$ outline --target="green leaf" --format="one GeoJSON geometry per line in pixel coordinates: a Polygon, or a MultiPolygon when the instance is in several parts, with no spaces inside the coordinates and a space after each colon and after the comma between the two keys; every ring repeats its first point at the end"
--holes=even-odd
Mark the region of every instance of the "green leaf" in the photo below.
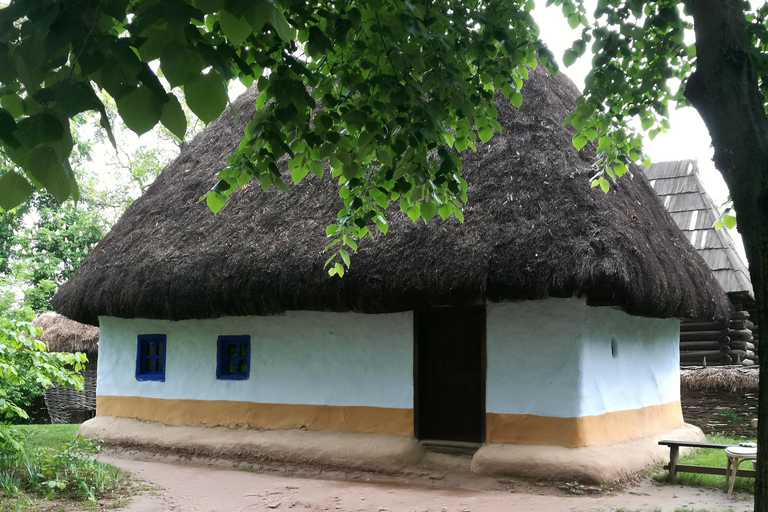
{"type": "Polygon", "coordinates": [[[420,209],[418,205],[411,205],[411,206],[407,208],[406,213],[413,222],[415,222],[421,215],[420,209]]]}
{"type": "Polygon", "coordinates": [[[382,216],[381,215],[377,215],[373,220],[376,225],[381,232],[382,232],[385,236],[388,230],[388,223],[386,219],[382,216]]]}
{"type": "Polygon", "coordinates": [[[170,93],[168,94],[169,100],[162,106],[161,121],[164,126],[180,140],[183,140],[186,133],[187,125],[186,117],[180,103],[174,94],[170,93]]]}
{"type": "Polygon", "coordinates": [[[573,146],[578,150],[581,150],[586,144],[588,140],[583,134],[579,133],[578,133],[573,137],[572,142],[573,146]]]}
{"type": "Polygon", "coordinates": [[[480,139],[482,143],[488,142],[492,138],[493,134],[493,128],[489,125],[478,129],[478,134],[480,139]]]}
{"type": "Polygon", "coordinates": [[[301,180],[308,174],[309,170],[307,166],[303,165],[299,165],[292,169],[291,174],[292,179],[294,183],[298,183],[301,180]]]}
{"type": "Polygon", "coordinates": [[[11,94],[0,97],[0,106],[8,110],[13,117],[16,118],[21,117],[24,113],[25,109],[23,100],[15,94],[11,94]]]}
{"type": "Polygon", "coordinates": [[[649,117],[642,120],[641,125],[643,130],[646,131],[653,126],[654,122],[653,118],[649,117]]]}
{"type": "Polygon", "coordinates": [[[578,56],[578,54],[574,51],[570,49],[569,49],[564,52],[563,59],[563,64],[567,67],[571,66],[576,60],[578,56]]]}
{"type": "Polygon", "coordinates": [[[420,203],[420,213],[423,219],[427,222],[434,217],[437,211],[437,202],[430,200],[432,201],[424,202],[420,203]]]}
{"type": "Polygon", "coordinates": [[[440,205],[438,209],[438,212],[440,216],[443,220],[447,219],[452,214],[454,210],[454,206],[453,205],[449,203],[445,203],[445,204],[440,205]]]}
{"type": "Polygon", "coordinates": [[[162,104],[156,95],[145,86],[142,85],[116,101],[118,111],[126,126],[139,135],[141,135],[152,129],[160,120],[162,113],[162,104]]]}
{"type": "Polygon", "coordinates": [[[350,257],[348,253],[345,249],[339,249],[339,254],[341,257],[345,265],[346,265],[348,269],[350,265],[350,257]]]}
{"type": "Polygon", "coordinates": [[[195,0],[195,6],[206,14],[210,14],[220,10],[224,7],[224,0],[195,0]]]}
{"type": "Polygon", "coordinates": [[[34,189],[25,178],[21,176],[11,169],[6,172],[0,179],[0,209],[7,211],[12,209],[21,204],[29,198],[34,189]]]}
{"type": "Polygon", "coordinates": [[[598,181],[601,189],[604,193],[608,192],[610,188],[610,184],[609,183],[605,178],[601,176],[598,181]]]}
{"type": "Polygon", "coordinates": [[[247,38],[251,34],[253,30],[247,20],[241,16],[239,17],[232,14],[226,10],[222,10],[220,14],[220,22],[222,30],[231,43],[235,46],[240,46],[247,38]]]}
{"type": "Polygon", "coordinates": [[[205,195],[207,205],[211,211],[215,214],[219,212],[223,208],[226,203],[226,197],[222,194],[218,193],[214,191],[210,191],[205,195]]]}
{"type": "Polygon", "coordinates": [[[607,149],[611,146],[612,142],[611,138],[607,136],[601,136],[598,141],[598,144],[596,152],[599,153],[604,151],[607,149]]]}
{"type": "Polygon", "coordinates": [[[64,125],[54,116],[47,113],[38,113],[22,120],[17,125],[17,129],[13,134],[20,143],[28,148],[32,148],[40,143],[58,141],[64,137],[64,125]]]}
{"type": "Polygon", "coordinates": [[[278,36],[285,42],[290,42],[294,37],[294,31],[287,21],[280,7],[276,4],[274,0],[268,0],[264,3],[267,10],[267,18],[270,24],[275,30],[278,36]]]}
{"type": "Polygon", "coordinates": [[[160,57],[160,64],[163,74],[173,88],[184,84],[201,74],[203,68],[203,64],[198,54],[189,51],[187,46],[178,41],[171,41],[163,46],[160,57]]]}
{"type": "Polygon", "coordinates": [[[722,220],[719,219],[715,222],[714,227],[717,231],[718,230],[722,228],[724,224],[722,220]]]}
{"type": "Polygon", "coordinates": [[[511,104],[518,108],[522,105],[523,98],[521,93],[519,91],[513,92],[510,97],[510,100],[511,104]]]}
{"type": "Polygon", "coordinates": [[[48,192],[52,194],[56,201],[61,204],[69,197],[71,190],[71,184],[70,177],[56,152],[52,147],[35,147],[30,153],[27,163],[27,170],[39,183],[43,185],[48,192]]]}
{"type": "Polygon", "coordinates": [[[216,73],[212,72],[208,74],[196,77],[184,85],[184,91],[187,104],[195,115],[207,124],[216,119],[222,112],[226,106],[228,98],[226,88],[221,78],[216,73]]]}
{"type": "Polygon", "coordinates": [[[728,229],[732,229],[737,226],[737,221],[736,217],[728,214],[724,214],[722,218],[724,226],[725,225],[728,229]]]}

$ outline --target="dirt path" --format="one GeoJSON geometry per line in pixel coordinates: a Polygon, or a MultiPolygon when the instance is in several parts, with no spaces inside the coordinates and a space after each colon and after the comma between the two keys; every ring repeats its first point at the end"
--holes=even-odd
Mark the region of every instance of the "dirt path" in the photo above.
{"type": "Polygon", "coordinates": [[[596,496],[564,496],[565,492],[551,486],[544,486],[518,481],[477,477],[471,474],[430,470],[401,477],[388,478],[367,474],[339,474],[314,470],[314,475],[289,475],[279,469],[259,472],[209,465],[193,464],[158,456],[139,456],[147,460],[136,460],[136,453],[115,453],[99,457],[104,461],[128,471],[137,477],[156,486],[157,490],[142,492],[134,497],[126,512],[187,511],[270,511],[389,512],[474,512],[545,511],[559,512],[628,509],[673,511],[677,508],[704,509],[714,512],[731,508],[736,512],[752,511],[752,501],[741,498],[729,498],[720,490],[710,490],[679,486],[655,486],[648,478],[619,492],[603,492],[596,496]]]}

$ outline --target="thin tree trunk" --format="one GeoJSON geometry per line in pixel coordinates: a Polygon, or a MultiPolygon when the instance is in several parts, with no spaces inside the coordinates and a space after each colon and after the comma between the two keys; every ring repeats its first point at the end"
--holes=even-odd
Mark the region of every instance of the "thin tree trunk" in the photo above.
{"type": "MultiPolygon", "coordinates": [[[[697,55],[697,67],[686,85],[686,96],[701,115],[709,130],[715,151],[715,164],[727,183],[738,217],[738,228],[743,237],[758,307],[758,324],[768,327],[768,310],[766,306],[768,279],[768,120],[749,53],[752,44],[747,34],[742,0],[693,0],[688,3],[694,19],[697,55]]],[[[758,411],[758,461],[755,491],[755,511],[768,511],[768,352],[760,358],[759,404],[758,411]]]]}

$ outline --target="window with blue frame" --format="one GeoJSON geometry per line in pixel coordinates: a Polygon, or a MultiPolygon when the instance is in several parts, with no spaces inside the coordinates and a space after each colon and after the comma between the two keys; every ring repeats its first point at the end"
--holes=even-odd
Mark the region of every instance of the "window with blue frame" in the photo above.
{"type": "Polygon", "coordinates": [[[250,362],[250,336],[246,335],[238,335],[236,336],[219,336],[217,342],[217,361],[216,378],[227,380],[245,380],[249,378],[250,362]]]}
{"type": "Polygon", "coordinates": [[[162,334],[145,334],[138,336],[138,341],[136,367],[136,379],[140,381],[165,381],[166,353],[166,335],[162,334]]]}

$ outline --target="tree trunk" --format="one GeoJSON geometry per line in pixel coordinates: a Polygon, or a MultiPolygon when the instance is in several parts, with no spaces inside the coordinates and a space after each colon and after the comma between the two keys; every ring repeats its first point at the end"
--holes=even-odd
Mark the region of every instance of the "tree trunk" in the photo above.
{"type": "MultiPolygon", "coordinates": [[[[742,0],[694,0],[687,3],[693,15],[697,54],[696,70],[686,84],[686,96],[700,114],[709,129],[715,151],[714,162],[727,184],[738,216],[738,228],[743,237],[753,285],[758,305],[758,325],[768,325],[768,312],[766,305],[768,278],[768,120],[749,52],[753,46],[747,34],[742,0]]],[[[760,359],[759,403],[758,410],[758,460],[755,490],[755,511],[768,511],[768,353],[760,359]]]]}

